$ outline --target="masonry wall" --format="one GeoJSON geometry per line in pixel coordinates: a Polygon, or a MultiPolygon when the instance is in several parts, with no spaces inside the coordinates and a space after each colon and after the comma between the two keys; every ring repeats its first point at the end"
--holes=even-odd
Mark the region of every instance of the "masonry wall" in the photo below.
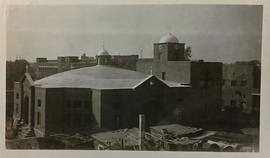
{"type": "Polygon", "coordinates": [[[191,62],[189,61],[169,61],[165,64],[158,61],[150,62],[152,61],[146,61],[140,60],[142,61],[137,62],[137,67],[136,71],[141,72],[146,74],[150,74],[151,72],[151,66],[152,68],[152,74],[156,76],[161,79],[163,79],[162,78],[166,80],[178,82],[186,84],[190,84],[191,77],[191,62]],[[163,75],[164,73],[164,77],[163,75]]]}
{"type": "Polygon", "coordinates": [[[105,128],[114,129],[125,128],[138,127],[138,120],[139,114],[145,114],[146,126],[162,124],[175,123],[177,120],[177,113],[175,112],[176,108],[180,105],[183,99],[179,95],[181,88],[169,88],[162,82],[156,78],[152,77],[134,89],[126,89],[104,90],[101,91],[101,127],[105,128]]]}
{"type": "Polygon", "coordinates": [[[19,82],[15,82],[14,85],[14,93],[13,97],[14,101],[13,114],[13,119],[17,118],[21,118],[21,114],[22,108],[21,110],[22,106],[21,108],[22,104],[21,106],[22,102],[22,94],[21,83],[19,82]]]}
{"type": "Polygon", "coordinates": [[[196,105],[201,108],[201,111],[204,116],[203,118],[207,121],[211,120],[214,121],[216,116],[218,116],[218,114],[221,110],[221,101],[222,91],[221,87],[222,73],[222,63],[214,62],[192,62],[191,69],[191,83],[193,91],[192,94],[197,101],[196,105]]]}
{"type": "Polygon", "coordinates": [[[33,99],[34,95],[32,92],[31,85],[29,81],[25,78],[22,83],[22,100],[23,98],[22,105],[22,118],[23,118],[25,123],[30,124],[31,122],[31,107],[33,103],[33,99]]]}
{"type": "MultiPolygon", "coordinates": [[[[242,112],[249,113],[253,112],[252,111],[252,93],[255,92],[259,92],[258,87],[254,86],[254,82],[258,82],[253,80],[255,79],[256,81],[254,74],[254,65],[250,64],[224,64],[223,73],[223,83],[222,90],[223,108],[227,108],[228,107],[240,109],[241,102],[245,102],[248,104],[244,104],[242,108],[242,112]],[[245,97],[240,97],[239,93],[240,94],[244,96],[245,97]],[[232,85],[232,82],[236,82],[236,83],[232,85]],[[246,82],[245,84],[243,83],[246,82]]],[[[260,78],[260,74],[256,77],[260,78]]]]}
{"type": "Polygon", "coordinates": [[[68,88],[51,88],[46,90],[46,114],[47,112],[46,119],[46,133],[65,132],[71,132],[81,130],[92,126],[92,99],[91,101],[92,94],[90,89],[68,88]]]}
{"type": "Polygon", "coordinates": [[[49,116],[48,115],[46,112],[46,90],[45,88],[35,87],[35,100],[34,117],[34,129],[36,136],[41,137],[45,136],[46,131],[46,122],[48,118],[45,116],[49,116]]]}
{"type": "Polygon", "coordinates": [[[92,89],[92,105],[93,117],[93,121],[96,127],[101,128],[102,124],[101,119],[101,91],[99,90],[92,89]]]}
{"type": "Polygon", "coordinates": [[[101,109],[99,109],[100,111],[100,116],[101,126],[102,128],[115,129],[125,128],[130,127],[134,127],[131,125],[135,125],[133,123],[132,116],[135,111],[133,111],[133,105],[134,107],[133,100],[133,91],[129,89],[117,89],[113,90],[101,90],[100,105],[101,109]]]}

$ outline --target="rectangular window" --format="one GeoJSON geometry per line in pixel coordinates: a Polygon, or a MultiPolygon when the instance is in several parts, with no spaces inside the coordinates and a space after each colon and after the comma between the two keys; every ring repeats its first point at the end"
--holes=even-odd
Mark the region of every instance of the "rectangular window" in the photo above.
{"type": "Polygon", "coordinates": [[[16,99],[19,99],[19,93],[16,93],[16,99]]]}
{"type": "Polygon", "coordinates": [[[166,80],[165,79],[166,72],[162,72],[162,80],[166,80]]]}
{"type": "Polygon", "coordinates": [[[41,115],[40,117],[40,112],[37,112],[37,125],[40,125],[40,119],[41,115]]]}
{"type": "Polygon", "coordinates": [[[248,86],[247,85],[247,81],[245,80],[244,80],[240,81],[241,88],[242,87],[248,86]]]}
{"type": "Polygon", "coordinates": [[[38,99],[38,104],[37,102],[38,107],[41,107],[41,101],[42,100],[38,99]]]}
{"type": "Polygon", "coordinates": [[[19,113],[19,106],[16,102],[16,113],[19,113]]]}
{"type": "Polygon", "coordinates": [[[237,86],[237,80],[231,80],[231,86],[237,86]]]}
{"type": "Polygon", "coordinates": [[[223,79],[221,84],[222,84],[223,87],[225,84],[225,80],[223,79]]]}

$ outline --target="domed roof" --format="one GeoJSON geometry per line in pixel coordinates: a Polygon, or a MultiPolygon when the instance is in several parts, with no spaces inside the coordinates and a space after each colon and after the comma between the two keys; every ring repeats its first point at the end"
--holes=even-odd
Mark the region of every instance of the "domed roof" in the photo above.
{"type": "Polygon", "coordinates": [[[179,42],[176,36],[175,36],[170,33],[167,34],[161,37],[159,43],[179,43],[179,42]]]}
{"type": "Polygon", "coordinates": [[[107,50],[106,51],[103,47],[102,50],[99,51],[97,55],[100,56],[110,56],[110,55],[107,50]]]}

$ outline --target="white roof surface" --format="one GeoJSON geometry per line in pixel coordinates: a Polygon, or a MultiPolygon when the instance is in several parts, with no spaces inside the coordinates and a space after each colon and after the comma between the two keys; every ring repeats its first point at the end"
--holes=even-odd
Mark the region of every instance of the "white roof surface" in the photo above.
{"type": "Polygon", "coordinates": [[[107,50],[106,51],[103,47],[98,53],[97,55],[100,56],[110,56],[110,55],[107,50]]]}
{"type": "MultiPolygon", "coordinates": [[[[34,82],[35,86],[39,87],[48,88],[82,88],[103,89],[131,89],[136,87],[150,78],[155,76],[143,74],[139,72],[118,68],[102,65],[97,65],[92,67],[86,67],[72,70],[52,75],[36,81],[34,82]]],[[[165,84],[170,87],[188,87],[172,81],[168,81],[160,80],[165,84]]]]}
{"type": "Polygon", "coordinates": [[[175,36],[170,33],[167,34],[161,37],[160,41],[158,42],[161,43],[179,43],[179,42],[176,36],[175,36]]]}

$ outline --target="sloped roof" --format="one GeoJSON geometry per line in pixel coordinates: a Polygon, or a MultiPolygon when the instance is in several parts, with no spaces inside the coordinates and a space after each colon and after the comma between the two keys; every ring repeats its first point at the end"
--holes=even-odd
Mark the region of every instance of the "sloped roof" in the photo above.
{"type": "Polygon", "coordinates": [[[170,125],[166,125],[154,126],[150,127],[150,129],[153,129],[161,133],[167,134],[165,133],[171,134],[176,136],[180,136],[188,134],[191,134],[204,130],[200,128],[196,128],[185,126],[178,124],[168,124],[170,125]]]}
{"type": "Polygon", "coordinates": [[[27,79],[32,87],[33,85],[34,87],[34,82],[31,75],[27,72],[26,73],[25,72],[23,76],[20,80],[20,82],[23,82],[25,78],[26,79],[27,79]]]}
{"type": "MultiPolygon", "coordinates": [[[[48,77],[35,81],[35,85],[38,87],[49,88],[82,88],[103,89],[128,89],[135,88],[143,82],[155,76],[143,74],[139,72],[118,68],[102,65],[96,65],[96,66],[77,69],[72,70],[52,75],[48,77]]],[[[188,87],[175,82],[169,81],[161,81],[169,87],[188,87]]]]}
{"type": "Polygon", "coordinates": [[[134,146],[139,144],[139,132],[138,128],[134,128],[130,129],[123,129],[112,131],[100,133],[95,134],[91,135],[92,137],[100,142],[109,146],[121,145],[121,143],[122,139],[123,139],[125,146],[134,146]]]}

